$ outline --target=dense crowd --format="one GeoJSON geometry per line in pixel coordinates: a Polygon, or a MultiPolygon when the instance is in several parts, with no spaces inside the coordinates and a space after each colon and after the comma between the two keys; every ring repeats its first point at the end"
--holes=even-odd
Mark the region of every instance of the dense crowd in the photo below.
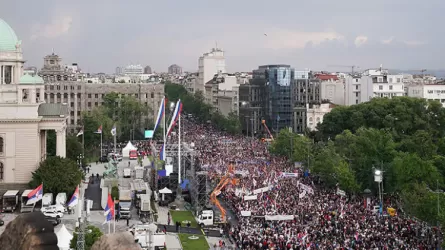
{"type": "MultiPolygon", "coordinates": [[[[440,231],[415,220],[399,215],[391,216],[383,209],[383,214],[374,208],[379,203],[373,199],[365,203],[363,197],[338,195],[336,190],[327,190],[320,186],[317,178],[290,163],[285,159],[269,155],[266,143],[241,136],[232,136],[214,129],[208,124],[199,124],[183,119],[182,124],[182,141],[189,143],[194,143],[201,165],[216,183],[222,175],[227,174],[229,162],[235,162],[235,173],[240,180],[237,186],[227,186],[221,195],[236,215],[239,224],[231,226],[230,234],[239,248],[244,249],[437,249],[442,236],[440,231]]],[[[171,140],[175,141],[175,134],[171,140]]]]}

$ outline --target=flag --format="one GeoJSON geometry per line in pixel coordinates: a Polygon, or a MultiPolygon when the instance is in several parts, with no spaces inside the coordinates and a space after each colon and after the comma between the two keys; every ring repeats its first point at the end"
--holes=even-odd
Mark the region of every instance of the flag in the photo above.
{"type": "Polygon", "coordinates": [[[26,204],[26,205],[30,205],[33,204],[42,199],[43,195],[43,183],[40,185],[35,189],[31,191],[28,195],[28,200],[26,204]]]}
{"type": "Polygon", "coordinates": [[[112,136],[116,136],[116,127],[115,124],[111,130],[111,132],[112,136]]]}
{"type": "Polygon", "coordinates": [[[104,223],[111,221],[114,217],[115,210],[114,203],[112,199],[111,194],[109,194],[107,204],[104,210],[104,216],[106,216],[106,219],[104,223]]]}
{"type": "Polygon", "coordinates": [[[163,144],[160,151],[160,160],[166,161],[165,160],[165,144],[163,144]]]}
{"type": "Polygon", "coordinates": [[[83,135],[84,132],[82,128],[77,134],[76,136],[79,137],[79,136],[83,135]]]}
{"type": "Polygon", "coordinates": [[[93,133],[102,134],[102,126],[101,124],[97,131],[96,131],[93,133]]]}
{"type": "Polygon", "coordinates": [[[171,122],[167,131],[167,136],[170,135],[180,116],[182,111],[182,104],[181,100],[178,100],[173,114],[171,122]]]}
{"type": "Polygon", "coordinates": [[[67,207],[73,207],[77,205],[79,200],[79,186],[77,186],[74,193],[71,198],[69,202],[67,203],[67,207]]]}
{"type": "Polygon", "coordinates": [[[162,119],[165,114],[165,110],[167,101],[166,97],[164,97],[161,102],[160,105],[157,118],[156,121],[155,126],[153,130],[155,132],[157,128],[161,122],[162,119]]]}

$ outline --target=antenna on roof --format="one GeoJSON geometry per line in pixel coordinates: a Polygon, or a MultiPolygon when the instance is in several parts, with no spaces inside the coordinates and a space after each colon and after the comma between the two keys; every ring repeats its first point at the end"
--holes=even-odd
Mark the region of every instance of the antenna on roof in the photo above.
{"type": "Polygon", "coordinates": [[[54,48],[52,48],[52,55],[54,55],[54,48]]]}

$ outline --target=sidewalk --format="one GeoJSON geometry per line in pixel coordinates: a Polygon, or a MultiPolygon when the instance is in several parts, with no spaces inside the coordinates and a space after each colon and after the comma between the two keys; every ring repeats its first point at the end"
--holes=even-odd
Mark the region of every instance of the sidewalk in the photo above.
{"type": "MultiPolygon", "coordinates": [[[[156,207],[158,214],[158,216],[157,223],[160,224],[168,225],[168,217],[169,209],[167,207],[163,207],[159,206],[156,202],[156,207]]],[[[172,220],[171,222],[171,226],[173,224],[172,220]]]]}

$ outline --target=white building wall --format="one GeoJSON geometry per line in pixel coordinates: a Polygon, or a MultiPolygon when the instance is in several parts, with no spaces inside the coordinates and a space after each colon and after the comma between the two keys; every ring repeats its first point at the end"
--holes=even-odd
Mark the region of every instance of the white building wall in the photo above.
{"type": "Polygon", "coordinates": [[[334,81],[331,80],[327,81],[322,81],[320,85],[320,98],[323,100],[328,100],[333,103],[339,105],[345,105],[345,84],[341,81],[334,81]]]}
{"type": "Polygon", "coordinates": [[[408,87],[408,96],[412,97],[423,98],[427,99],[428,100],[435,100],[441,102],[443,107],[445,107],[445,85],[418,85],[416,86],[412,86],[408,87]]]}
{"type": "Polygon", "coordinates": [[[331,105],[330,103],[326,103],[322,104],[313,106],[313,108],[309,108],[309,104],[307,104],[307,124],[307,128],[311,130],[311,131],[315,131],[318,124],[323,122],[323,117],[332,110],[331,105]]]}
{"type": "Polygon", "coordinates": [[[204,85],[213,78],[215,74],[222,73],[226,73],[226,67],[225,62],[224,51],[218,48],[214,48],[208,53],[206,53],[201,56],[198,61],[198,73],[199,73],[197,86],[199,90],[204,91],[204,85]]]}

